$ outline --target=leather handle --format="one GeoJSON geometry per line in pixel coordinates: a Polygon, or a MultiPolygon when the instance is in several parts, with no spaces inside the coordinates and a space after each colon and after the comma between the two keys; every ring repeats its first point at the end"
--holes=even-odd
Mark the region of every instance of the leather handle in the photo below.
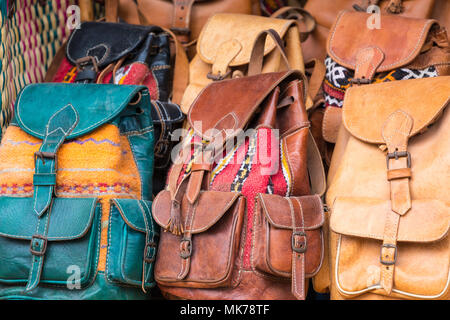
{"type": "Polygon", "coordinates": [[[286,55],[286,51],[284,46],[283,41],[279,35],[276,31],[272,29],[268,29],[260,32],[256,38],[254,42],[250,58],[250,61],[248,69],[248,76],[256,75],[261,73],[262,71],[264,54],[264,50],[267,36],[269,35],[275,43],[277,49],[279,50],[288,70],[291,69],[286,55]]]}
{"type": "Polygon", "coordinates": [[[271,16],[271,18],[276,18],[292,20],[296,20],[298,27],[300,31],[300,36],[301,42],[305,42],[308,37],[314,30],[316,26],[316,22],[313,16],[309,12],[304,9],[298,7],[294,7],[286,6],[288,7],[283,7],[274,12],[271,16]]]}
{"type": "Polygon", "coordinates": [[[94,20],[93,1],[91,0],[79,0],[79,2],[78,4],[80,8],[81,21],[92,21],[94,20]]]}

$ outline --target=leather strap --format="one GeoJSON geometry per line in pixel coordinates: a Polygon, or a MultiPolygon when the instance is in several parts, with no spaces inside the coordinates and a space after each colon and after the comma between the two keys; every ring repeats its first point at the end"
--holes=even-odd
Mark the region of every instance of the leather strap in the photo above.
{"type": "Polygon", "coordinates": [[[306,41],[309,36],[314,30],[316,26],[316,22],[313,16],[306,10],[299,7],[293,7],[287,6],[279,9],[272,14],[270,18],[278,18],[292,20],[296,20],[299,29],[301,42],[306,41]]]}
{"type": "Polygon", "coordinates": [[[388,296],[391,292],[394,284],[394,273],[397,256],[397,240],[398,228],[400,217],[408,212],[411,207],[411,198],[409,185],[411,161],[407,148],[408,141],[413,125],[413,118],[400,109],[389,116],[384,125],[382,131],[382,135],[388,150],[387,160],[388,180],[390,172],[395,178],[389,180],[390,188],[391,210],[389,210],[386,217],[383,240],[380,254],[381,272],[380,284],[388,296]]]}
{"type": "Polygon", "coordinates": [[[105,0],[105,18],[106,22],[118,22],[118,16],[119,0],[105,0]]]}
{"type": "Polygon", "coordinates": [[[311,187],[311,194],[317,194],[323,196],[326,190],[326,177],[321,155],[319,150],[310,130],[309,131],[308,135],[307,150],[307,166],[310,179],[311,187]]]}
{"type": "Polygon", "coordinates": [[[378,68],[384,60],[385,56],[383,52],[377,47],[368,47],[363,49],[362,49],[357,53],[356,60],[356,64],[354,77],[355,78],[351,79],[352,85],[370,84],[378,68]]]}
{"type": "Polygon", "coordinates": [[[305,253],[307,249],[307,240],[304,226],[304,218],[301,204],[296,197],[294,198],[289,197],[287,198],[291,208],[292,226],[292,230],[293,230],[291,242],[292,256],[292,275],[291,279],[292,283],[291,289],[294,296],[300,300],[304,300],[306,296],[305,291],[305,253]]]}
{"type": "Polygon", "coordinates": [[[248,69],[248,76],[256,75],[261,74],[263,65],[264,51],[267,36],[269,35],[273,40],[276,46],[279,51],[284,62],[288,70],[290,70],[290,67],[283,41],[277,32],[272,29],[262,31],[258,34],[254,42],[250,58],[248,69]]]}
{"type": "Polygon", "coordinates": [[[183,44],[185,44],[189,42],[190,31],[189,26],[190,28],[190,19],[191,15],[192,7],[195,1],[196,0],[173,0],[173,17],[171,30],[176,34],[179,41],[183,44]]]}
{"type": "Polygon", "coordinates": [[[31,240],[30,251],[32,255],[32,259],[28,282],[24,291],[31,291],[38,285],[41,275],[45,253],[46,253],[48,228],[53,197],[56,183],[57,151],[66,138],[72,131],[78,123],[79,117],[77,112],[72,105],[69,104],[61,109],[51,116],[47,124],[45,136],[39,151],[35,153],[35,173],[33,179],[34,188],[33,197],[34,204],[33,208],[39,219],[35,232],[31,240]]]}
{"type": "Polygon", "coordinates": [[[191,204],[188,204],[188,207],[186,219],[184,226],[183,236],[180,242],[180,248],[181,268],[179,274],[177,275],[177,279],[181,280],[185,278],[188,274],[190,269],[191,258],[192,252],[192,234],[191,232],[194,219],[195,211],[195,205],[191,204]]]}
{"type": "Polygon", "coordinates": [[[315,107],[317,105],[316,98],[322,86],[322,84],[326,74],[326,68],[324,63],[318,59],[313,59],[304,64],[306,68],[313,68],[311,76],[309,80],[309,88],[307,93],[313,104],[309,106],[308,111],[311,107],[315,107]]]}
{"type": "Polygon", "coordinates": [[[144,248],[144,252],[142,280],[141,287],[144,293],[146,292],[145,283],[150,282],[152,275],[152,266],[155,260],[156,256],[156,250],[157,246],[156,241],[156,233],[151,229],[152,223],[152,217],[151,210],[148,206],[144,201],[140,201],[141,208],[145,225],[146,237],[146,244],[144,248]]]}
{"type": "Polygon", "coordinates": [[[78,3],[78,4],[80,8],[80,17],[82,22],[85,21],[92,21],[94,20],[93,1],[91,0],[79,0],[78,3]]]}

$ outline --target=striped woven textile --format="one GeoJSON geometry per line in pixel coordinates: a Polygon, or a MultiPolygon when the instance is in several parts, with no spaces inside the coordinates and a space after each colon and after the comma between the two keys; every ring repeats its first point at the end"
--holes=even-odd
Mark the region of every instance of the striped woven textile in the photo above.
{"type": "Polygon", "coordinates": [[[1,0],[0,5],[0,25],[1,31],[0,54],[0,74],[1,104],[0,125],[4,131],[13,115],[13,105],[18,92],[27,84],[42,81],[54,55],[59,48],[69,35],[70,31],[66,26],[68,6],[75,4],[75,0],[49,0],[45,1],[33,0],[1,0]],[[12,14],[8,17],[8,7],[14,2],[12,14]]]}

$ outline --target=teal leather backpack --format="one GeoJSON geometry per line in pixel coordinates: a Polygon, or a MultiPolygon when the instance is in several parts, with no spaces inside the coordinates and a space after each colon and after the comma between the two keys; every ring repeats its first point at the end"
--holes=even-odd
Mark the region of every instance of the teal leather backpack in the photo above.
{"type": "Polygon", "coordinates": [[[16,299],[145,299],[150,297],[150,289],[155,286],[153,271],[158,234],[151,212],[154,137],[149,93],[147,87],[122,85],[45,83],[28,85],[21,92],[16,101],[14,119],[3,135],[0,147],[0,298],[16,299]]]}

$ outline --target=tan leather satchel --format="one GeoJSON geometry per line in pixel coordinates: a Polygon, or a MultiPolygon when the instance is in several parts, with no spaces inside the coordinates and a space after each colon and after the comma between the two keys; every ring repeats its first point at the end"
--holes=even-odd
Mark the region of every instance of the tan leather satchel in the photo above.
{"type": "MultiPolygon", "coordinates": [[[[307,291],[306,278],[315,274],[321,265],[323,240],[321,231],[324,215],[320,197],[325,189],[323,168],[317,148],[309,132],[309,124],[305,107],[306,78],[298,71],[284,71],[275,73],[265,73],[211,83],[202,91],[189,110],[188,120],[192,130],[184,139],[186,153],[181,152],[179,159],[171,169],[167,188],[156,197],[153,204],[153,218],[166,232],[161,233],[155,270],[155,278],[164,295],[188,299],[304,299],[307,291]],[[212,154],[217,148],[227,146],[236,139],[239,142],[217,159],[212,154]],[[238,133],[252,127],[247,139],[240,140],[238,133]],[[261,151],[266,156],[270,149],[280,151],[268,155],[269,162],[261,160],[261,151]]],[[[274,31],[266,31],[257,36],[257,44],[274,31]]],[[[250,70],[255,70],[259,64],[257,59],[250,64],[250,70]]],[[[257,45],[253,51],[258,51],[261,46],[257,45]]]]}
{"type": "MultiPolygon", "coordinates": [[[[321,272],[321,276],[331,279],[331,299],[449,299],[450,265],[450,240],[449,235],[450,213],[450,196],[447,188],[450,183],[450,111],[450,76],[423,79],[417,79],[349,88],[344,103],[343,124],[341,128],[329,172],[326,202],[331,209],[329,243],[330,265],[325,267],[327,274],[321,272]]],[[[321,279],[320,283],[325,284],[327,279],[321,279]]]]}
{"type": "MultiPolygon", "coordinates": [[[[291,68],[295,70],[305,71],[301,46],[299,29],[295,20],[288,20],[239,14],[216,14],[209,19],[202,30],[197,43],[197,54],[190,63],[189,70],[189,84],[184,94],[181,104],[182,110],[186,113],[193,102],[203,88],[214,81],[245,76],[251,59],[263,60],[260,57],[251,57],[253,45],[258,34],[264,30],[273,29],[285,41],[285,52],[275,49],[281,45],[272,38],[268,38],[266,42],[259,44],[263,49],[257,54],[264,57],[263,63],[261,62],[254,74],[288,70],[283,60],[287,58],[291,68]]],[[[307,109],[312,105],[311,98],[307,100],[307,109]]]]}

